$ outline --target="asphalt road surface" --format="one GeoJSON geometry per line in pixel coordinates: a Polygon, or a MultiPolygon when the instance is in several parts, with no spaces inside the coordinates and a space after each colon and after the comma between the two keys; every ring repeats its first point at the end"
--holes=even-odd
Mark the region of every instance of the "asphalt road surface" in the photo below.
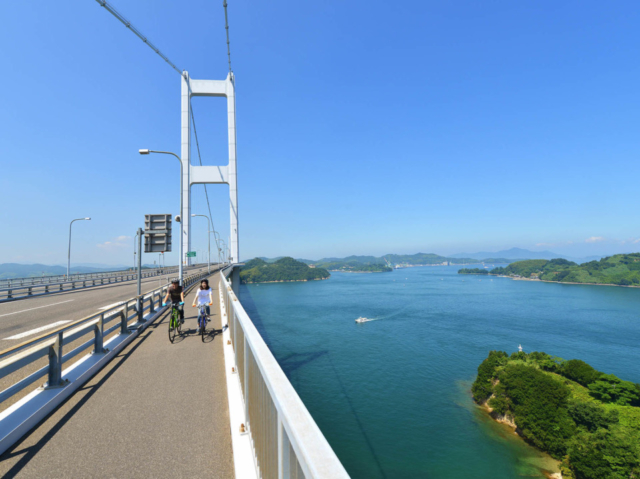
{"type": "MultiPolygon", "coordinates": [[[[63,325],[62,321],[71,322],[99,312],[109,306],[114,307],[120,302],[130,299],[137,295],[137,280],[91,288],[51,294],[13,301],[0,303],[0,351],[25,341],[37,335],[46,333],[48,329],[52,329],[63,325]]],[[[142,279],[142,292],[146,293],[166,284],[167,279],[177,277],[177,272],[165,275],[142,279]]],[[[185,276],[206,271],[205,267],[185,271],[185,276]]]]}
{"type": "MultiPolygon", "coordinates": [[[[197,310],[191,307],[193,291],[186,297],[184,334],[170,344],[167,333],[167,313],[153,323],[112,361],[22,440],[0,457],[0,476],[24,478],[183,478],[234,478],[234,473],[225,378],[217,275],[210,277],[214,297],[209,332],[204,343],[196,332],[197,310]]],[[[96,309],[94,303],[86,300],[83,307],[96,309]]],[[[53,303],[62,299],[49,298],[53,303]]]]}

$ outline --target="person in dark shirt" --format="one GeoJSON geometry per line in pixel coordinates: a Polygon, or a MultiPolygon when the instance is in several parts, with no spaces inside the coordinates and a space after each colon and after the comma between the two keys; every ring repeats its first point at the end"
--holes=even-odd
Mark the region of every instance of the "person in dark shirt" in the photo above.
{"type": "MultiPolygon", "coordinates": [[[[163,303],[167,303],[168,299],[171,298],[171,302],[175,304],[184,303],[184,292],[182,286],[180,286],[178,279],[174,279],[171,286],[167,289],[167,293],[163,303]]],[[[180,318],[182,323],[184,323],[184,308],[179,304],[180,318]]]]}

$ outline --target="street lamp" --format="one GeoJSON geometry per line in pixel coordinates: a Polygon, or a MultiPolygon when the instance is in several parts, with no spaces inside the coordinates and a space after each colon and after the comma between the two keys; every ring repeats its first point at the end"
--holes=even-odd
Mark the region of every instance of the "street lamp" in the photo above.
{"type": "Polygon", "coordinates": [[[72,220],[70,224],[69,235],[68,257],[67,277],[67,281],[69,279],[70,271],[70,259],[71,239],[71,230],[73,222],[83,220],[91,220],[91,218],[90,217],[86,217],[84,218],[80,218],[72,220]]]}
{"type": "Polygon", "coordinates": [[[208,238],[208,273],[210,273],[210,240],[211,226],[211,222],[210,218],[206,215],[203,215],[193,214],[190,216],[194,217],[198,216],[205,217],[208,221],[209,228],[208,231],[209,231],[208,238]]]}
{"type": "Polygon", "coordinates": [[[139,149],[139,154],[143,155],[147,155],[151,153],[165,154],[172,155],[177,158],[180,163],[180,215],[181,219],[179,243],[179,254],[180,258],[179,263],[179,275],[180,285],[183,286],[183,229],[182,225],[183,203],[183,190],[182,186],[183,172],[183,164],[181,158],[177,155],[175,153],[163,151],[158,151],[146,149],[139,149]]]}

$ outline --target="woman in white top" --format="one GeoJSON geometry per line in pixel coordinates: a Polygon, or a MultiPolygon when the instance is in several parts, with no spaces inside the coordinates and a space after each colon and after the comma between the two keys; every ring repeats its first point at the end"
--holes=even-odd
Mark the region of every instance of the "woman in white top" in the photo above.
{"type": "Polygon", "coordinates": [[[209,285],[208,280],[205,279],[201,281],[200,286],[196,292],[192,306],[196,308],[196,304],[198,305],[207,304],[206,309],[207,318],[211,317],[210,316],[210,306],[213,302],[212,290],[209,285]]]}

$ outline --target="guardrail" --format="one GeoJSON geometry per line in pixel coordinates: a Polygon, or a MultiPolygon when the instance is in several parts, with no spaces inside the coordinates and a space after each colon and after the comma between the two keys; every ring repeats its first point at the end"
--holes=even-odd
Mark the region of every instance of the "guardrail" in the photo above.
{"type": "MultiPolygon", "coordinates": [[[[162,300],[169,285],[165,285],[142,295],[134,297],[111,309],[73,322],[0,352],[0,380],[36,361],[48,355],[48,364],[20,380],[0,393],[0,403],[4,402],[46,375],[47,379],[45,384],[0,414],[0,450],[1,454],[100,369],[132,339],[135,333],[141,331],[152,320],[169,306],[162,307],[162,300]],[[64,346],[92,333],[91,339],[65,353],[64,346]],[[81,358],[63,371],[62,364],[92,347],[91,353],[81,358]],[[53,397],[38,398],[39,393],[51,392],[53,397]],[[115,332],[119,332],[106,342],[105,338],[115,332]]],[[[197,283],[210,273],[204,272],[183,278],[185,289],[197,283]]]]}
{"type": "MultiPolygon", "coordinates": [[[[35,284],[31,285],[6,288],[0,289],[0,302],[10,301],[29,297],[94,287],[115,283],[128,281],[137,279],[137,272],[128,272],[117,275],[100,278],[66,281],[54,283],[35,284]]],[[[147,270],[142,271],[142,278],[153,277],[173,273],[177,273],[178,269],[176,266],[171,268],[147,270]]],[[[201,267],[202,266],[194,266],[189,269],[201,267]]]]}
{"type": "MultiPolygon", "coordinates": [[[[136,274],[136,269],[126,269],[128,270],[88,273],[77,273],[69,275],[54,275],[40,276],[6,279],[0,279],[0,288],[4,289],[16,287],[67,282],[89,280],[105,278],[130,274],[136,274]]],[[[163,267],[142,270],[148,272],[155,270],[163,270],[166,272],[174,272],[178,271],[178,266],[163,267]]],[[[202,266],[202,264],[185,267],[185,271],[202,266]]]]}
{"type": "Polygon", "coordinates": [[[346,471],[279,365],[237,298],[228,279],[235,267],[231,266],[220,273],[220,289],[227,317],[229,330],[244,403],[246,424],[251,440],[258,477],[278,479],[300,478],[315,479],[323,478],[340,479],[349,477],[346,471]]]}

